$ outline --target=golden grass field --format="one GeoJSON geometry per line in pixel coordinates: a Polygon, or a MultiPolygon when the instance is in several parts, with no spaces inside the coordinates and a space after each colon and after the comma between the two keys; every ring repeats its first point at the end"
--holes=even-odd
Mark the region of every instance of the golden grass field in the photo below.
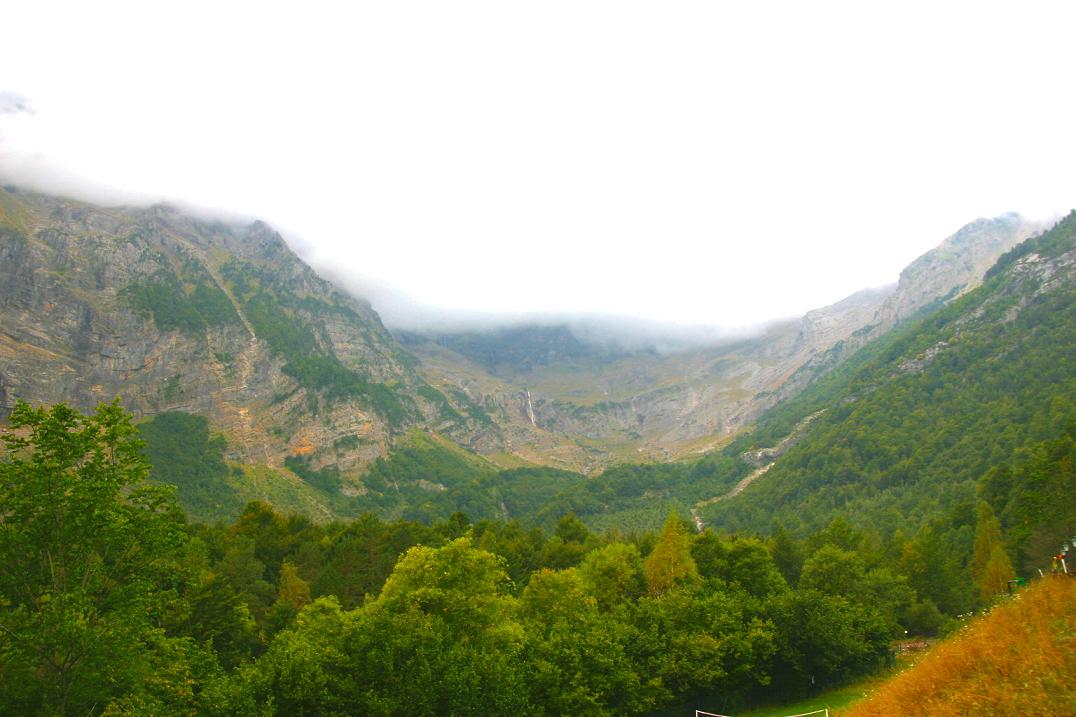
{"type": "Polygon", "coordinates": [[[1012,599],[1005,599],[987,614],[972,621],[930,651],[916,665],[878,687],[867,699],[840,713],[840,717],[890,717],[924,715],[933,717],[1011,715],[1015,717],[1034,716],[1062,717],[1076,715],[1076,579],[1053,577],[1038,581],[1012,599]]]}

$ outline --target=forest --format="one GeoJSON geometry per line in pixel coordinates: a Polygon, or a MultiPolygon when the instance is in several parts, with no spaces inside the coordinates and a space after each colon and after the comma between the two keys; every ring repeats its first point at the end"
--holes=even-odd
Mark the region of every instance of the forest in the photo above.
{"type": "Polygon", "coordinates": [[[0,711],[6,714],[194,715],[411,714],[642,714],[718,694],[724,709],[815,691],[884,666],[898,634],[942,634],[957,624],[956,615],[989,603],[1013,574],[993,505],[1008,516],[1029,500],[1010,476],[1050,473],[1056,463],[1071,471],[1071,433],[985,480],[968,554],[951,555],[925,530],[912,539],[857,529],[841,518],[799,540],[781,529],[768,537],[697,532],[680,515],[670,514],[659,532],[595,532],[569,512],[548,531],[514,521],[472,520],[460,512],[430,523],[365,516],[322,525],[251,502],[233,522],[189,523],[171,488],[151,481],[140,433],[118,401],[83,415],[63,405],[35,408],[20,402],[11,415],[0,472],[0,561],[0,711]]]}

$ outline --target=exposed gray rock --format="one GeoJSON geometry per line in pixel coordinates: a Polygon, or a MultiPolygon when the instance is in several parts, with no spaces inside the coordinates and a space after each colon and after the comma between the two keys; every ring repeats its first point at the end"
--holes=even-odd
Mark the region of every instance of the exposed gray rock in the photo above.
{"type": "MultiPolygon", "coordinates": [[[[118,395],[138,418],[173,409],[206,415],[227,438],[232,459],[279,466],[288,454],[309,456],[314,467],[332,463],[344,470],[357,470],[388,450],[394,436],[412,426],[435,421],[441,409],[417,390],[425,384],[411,366],[412,360],[388,333],[369,304],[346,295],[322,279],[292,253],[279,235],[261,221],[244,226],[203,220],[167,206],[144,208],[106,208],[23,191],[13,194],[0,189],[0,406],[8,408],[19,398],[38,405],[63,401],[85,411],[118,395]],[[230,262],[242,265],[289,298],[292,313],[311,330],[321,349],[370,383],[388,387],[414,408],[413,415],[393,425],[363,398],[326,399],[282,371],[286,362],[255,329],[224,274],[230,262]],[[130,287],[159,281],[176,276],[189,296],[195,281],[222,292],[237,316],[193,330],[161,327],[129,297],[130,287]],[[343,435],[361,438],[345,451],[333,446],[343,435]]],[[[464,442],[472,438],[473,427],[459,421],[441,427],[464,442]]]]}

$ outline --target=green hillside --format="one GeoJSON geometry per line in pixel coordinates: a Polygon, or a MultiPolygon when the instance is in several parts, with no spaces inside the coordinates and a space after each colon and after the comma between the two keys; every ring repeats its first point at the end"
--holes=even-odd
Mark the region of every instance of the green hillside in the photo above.
{"type": "MultiPolygon", "coordinates": [[[[838,515],[882,533],[911,535],[936,522],[960,545],[970,540],[977,486],[994,467],[1016,460],[1034,445],[1058,439],[1076,414],[1076,292],[1072,269],[1076,216],[1074,212],[1045,234],[1024,243],[1001,258],[982,286],[947,306],[867,347],[838,371],[763,418],[754,432],[731,445],[730,453],[773,444],[804,416],[822,410],[803,439],[774,464],[771,470],[734,500],[721,501],[703,510],[705,519],[727,529],[769,531],[779,524],[801,536],[826,524],[838,515]]],[[[1010,501],[1011,479],[999,478],[992,498],[998,511],[1010,501]]],[[[1071,507],[1049,518],[1053,523],[1076,524],[1076,516],[1071,507]]]]}
{"type": "Polygon", "coordinates": [[[414,430],[402,437],[391,453],[360,473],[345,475],[335,466],[315,468],[302,456],[288,456],[285,470],[227,464],[223,456],[228,448],[223,436],[211,435],[205,417],[179,412],[167,412],[139,425],[154,481],[176,486],[178,501],[192,519],[207,521],[236,519],[248,500],[263,500],[282,510],[299,512],[314,519],[353,518],[367,511],[385,519],[405,519],[430,523],[460,512],[472,519],[516,519],[527,525],[551,529],[563,515],[573,512],[592,529],[656,530],[672,509],[686,515],[696,502],[728,491],[750,468],[745,462],[717,454],[692,463],[621,465],[589,479],[577,473],[546,467],[500,468],[479,455],[470,452],[437,435],[414,430]]]}

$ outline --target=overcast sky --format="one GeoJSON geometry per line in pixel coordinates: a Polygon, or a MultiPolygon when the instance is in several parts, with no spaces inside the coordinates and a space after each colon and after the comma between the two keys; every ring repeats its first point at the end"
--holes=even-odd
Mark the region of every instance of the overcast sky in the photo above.
{"type": "Polygon", "coordinates": [[[1072,39],[1076,3],[662,2],[310,2],[54,3],[37,0],[5,6],[0,53],[0,174],[102,199],[168,198],[265,218],[292,239],[310,262],[371,290],[390,290],[444,309],[495,312],[593,312],[681,322],[738,325],[804,312],[867,286],[891,283],[906,264],[973,218],[1014,210],[1041,218],[1076,207],[1076,96],[1072,39]]]}

